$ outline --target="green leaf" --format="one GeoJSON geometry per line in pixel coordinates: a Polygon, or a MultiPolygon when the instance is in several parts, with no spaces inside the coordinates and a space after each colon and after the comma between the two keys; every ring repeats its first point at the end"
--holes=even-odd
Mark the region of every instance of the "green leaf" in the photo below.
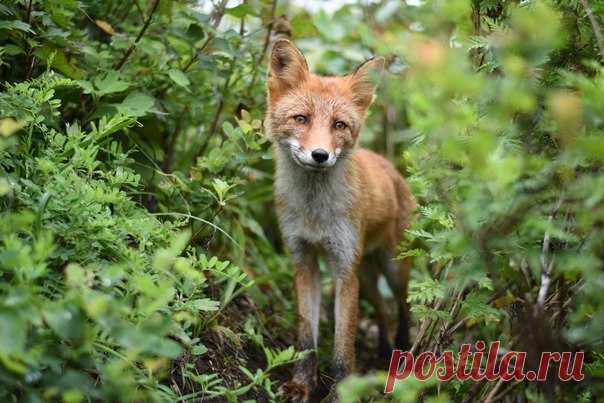
{"type": "Polygon", "coordinates": [[[477,322],[484,322],[485,324],[489,322],[499,322],[503,316],[503,313],[499,310],[489,305],[489,294],[479,291],[473,290],[462,303],[462,313],[470,319],[477,322]]]}
{"type": "Polygon", "coordinates": [[[11,44],[4,46],[4,52],[8,55],[13,56],[26,53],[25,52],[24,49],[21,48],[21,47],[11,44]]]}
{"type": "Polygon", "coordinates": [[[208,348],[203,344],[199,344],[192,347],[191,352],[194,355],[199,356],[205,354],[207,351],[208,353],[208,348]]]}
{"type": "Polygon", "coordinates": [[[397,256],[397,259],[403,259],[407,257],[414,257],[425,256],[428,254],[425,250],[417,248],[413,248],[415,249],[409,249],[402,252],[397,256]]]}
{"type": "Polygon", "coordinates": [[[0,312],[0,354],[5,355],[20,354],[24,351],[27,338],[27,325],[25,317],[13,311],[5,310],[0,312]]]}
{"type": "Polygon", "coordinates": [[[312,16],[311,16],[306,13],[300,13],[293,17],[291,23],[292,31],[296,38],[318,36],[319,33],[317,29],[312,20],[312,16]]]}
{"type": "Polygon", "coordinates": [[[86,274],[84,270],[81,266],[72,263],[68,265],[65,271],[66,275],[67,284],[72,287],[79,287],[85,285],[86,278],[86,274]]]}
{"type": "Polygon", "coordinates": [[[148,95],[141,92],[131,92],[122,103],[115,105],[119,112],[130,116],[141,117],[145,115],[153,108],[155,101],[153,97],[148,95]]]}
{"type": "Polygon", "coordinates": [[[249,4],[240,4],[238,6],[226,9],[226,14],[230,15],[237,18],[241,18],[247,15],[253,16],[257,15],[256,10],[249,4]]]}
{"type": "Polygon", "coordinates": [[[219,302],[217,301],[212,300],[208,298],[203,298],[201,299],[196,299],[189,302],[188,305],[192,307],[194,310],[199,311],[215,311],[219,309],[219,302]]]}
{"type": "Polygon", "coordinates": [[[408,300],[414,302],[422,303],[424,304],[430,302],[435,299],[439,299],[443,298],[445,293],[445,289],[443,285],[438,281],[433,279],[429,279],[422,282],[418,282],[414,281],[410,283],[409,295],[408,300]]]}
{"type": "Polygon", "coordinates": [[[32,33],[36,33],[31,29],[30,25],[22,21],[16,20],[6,21],[8,20],[0,20],[0,29],[13,30],[19,30],[25,32],[32,33]]]}
{"type": "Polygon", "coordinates": [[[129,88],[131,84],[123,79],[120,73],[112,70],[102,77],[98,77],[94,79],[94,84],[97,89],[100,96],[107,94],[120,92],[125,90],[129,88]]]}
{"type": "Polygon", "coordinates": [[[82,316],[75,309],[62,305],[64,304],[57,303],[46,307],[43,313],[44,318],[49,327],[62,339],[67,340],[79,341],[83,338],[84,332],[84,324],[82,316]]]}
{"type": "Polygon", "coordinates": [[[81,68],[78,64],[78,60],[71,54],[66,53],[63,49],[54,47],[49,45],[45,45],[35,51],[35,54],[38,58],[59,71],[66,76],[75,80],[83,79],[86,75],[86,71],[81,68]]]}
{"type": "Polygon", "coordinates": [[[243,131],[246,134],[250,133],[253,129],[252,125],[249,123],[243,120],[237,120],[239,126],[243,131]]]}
{"type": "Polygon", "coordinates": [[[182,71],[178,69],[171,69],[168,73],[169,77],[178,85],[180,86],[188,89],[190,84],[190,81],[186,74],[182,71]]]}
{"type": "Polygon", "coordinates": [[[326,13],[326,12],[322,10],[314,17],[314,24],[322,36],[329,40],[336,41],[342,40],[346,34],[346,31],[344,26],[326,13]]]}
{"type": "Polygon", "coordinates": [[[94,93],[94,87],[92,82],[91,81],[83,80],[78,80],[77,83],[84,91],[85,94],[90,94],[94,93]]]}

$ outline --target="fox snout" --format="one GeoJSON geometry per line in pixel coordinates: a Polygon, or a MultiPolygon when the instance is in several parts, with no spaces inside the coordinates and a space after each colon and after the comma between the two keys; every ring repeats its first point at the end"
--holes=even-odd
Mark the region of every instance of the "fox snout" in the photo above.
{"type": "Polygon", "coordinates": [[[315,162],[319,164],[323,163],[329,159],[329,153],[325,150],[321,148],[316,148],[318,149],[314,149],[311,153],[311,156],[315,162]]]}
{"type": "Polygon", "coordinates": [[[293,160],[301,167],[310,170],[321,170],[329,168],[335,165],[340,154],[340,149],[330,150],[320,147],[310,147],[308,148],[302,145],[297,139],[290,138],[288,139],[282,139],[280,142],[281,146],[288,150],[293,160]]]}

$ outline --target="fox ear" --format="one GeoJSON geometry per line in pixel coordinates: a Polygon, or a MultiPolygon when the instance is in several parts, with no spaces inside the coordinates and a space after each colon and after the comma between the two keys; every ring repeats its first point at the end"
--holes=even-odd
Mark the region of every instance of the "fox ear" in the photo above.
{"type": "Polygon", "coordinates": [[[360,109],[365,110],[369,107],[373,100],[375,90],[383,72],[384,68],[384,59],[381,57],[376,57],[368,60],[359,66],[350,74],[349,73],[350,84],[353,96],[353,101],[360,109]]]}
{"type": "Polygon", "coordinates": [[[309,72],[307,63],[302,53],[293,43],[286,39],[279,39],[273,46],[270,61],[268,79],[268,84],[269,94],[276,95],[295,87],[304,80],[309,72]]]}

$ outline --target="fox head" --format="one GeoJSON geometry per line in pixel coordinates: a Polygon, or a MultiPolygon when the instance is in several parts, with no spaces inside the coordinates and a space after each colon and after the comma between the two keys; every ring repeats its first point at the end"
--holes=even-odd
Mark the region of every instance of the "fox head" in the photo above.
{"type": "Polygon", "coordinates": [[[383,70],[383,59],[377,58],[371,59],[362,64],[349,74],[342,76],[323,77],[311,73],[304,57],[300,50],[288,40],[282,39],[274,44],[270,60],[268,78],[268,100],[267,116],[268,128],[274,140],[300,167],[310,170],[324,170],[334,166],[338,160],[346,158],[355,146],[367,109],[372,102],[375,89],[373,76],[383,70]]]}

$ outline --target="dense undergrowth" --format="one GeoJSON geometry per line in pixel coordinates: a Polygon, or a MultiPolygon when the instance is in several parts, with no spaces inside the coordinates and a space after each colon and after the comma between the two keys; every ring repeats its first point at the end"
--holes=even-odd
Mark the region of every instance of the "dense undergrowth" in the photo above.
{"type": "MultiPolygon", "coordinates": [[[[406,380],[398,383],[393,401],[594,401],[602,394],[604,314],[604,178],[601,166],[604,155],[604,48],[600,25],[604,1],[433,0],[414,6],[396,0],[344,5],[332,14],[306,11],[299,2],[258,1],[201,3],[166,1],[19,0],[0,2],[0,401],[122,401],[281,400],[278,385],[288,377],[287,365],[300,356],[292,347],[295,323],[290,266],[280,243],[272,207],[272,155],[263,129],[265,58],[274,37],[290,36],[304,49],[315,71],[340,75],[373,54],[385,55],[388,67],[361,142],[391,158],[406,174],[422,207],[400,255],[415,257],[410,296],[415,327],[414,351],[457,349],[464,342],[500,340],[505,349],[528,351],[527,367],[541,351],[586,351],[585,380],[577,383],[449,382],[406,380]]],[[[348,379],[340,389],[342,401],[383,398],[384,366],[381,371],[348,379]]],[[[324,320],[322,325],[322,372],[327,374],[332,321],[324,320]]],[[[371,325],[363,320],[359,340],[362,360],[372,356],[371,325]]],[[[325,294],[330,290],[329,269],[323,266],[325,294]]]]}

